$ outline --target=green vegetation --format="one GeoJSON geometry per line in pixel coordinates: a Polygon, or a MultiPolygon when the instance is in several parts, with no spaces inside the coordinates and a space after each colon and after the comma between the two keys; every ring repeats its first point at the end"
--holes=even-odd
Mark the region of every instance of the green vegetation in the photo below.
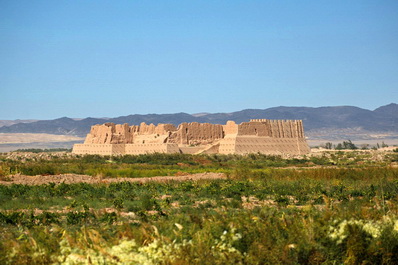
{"type": "MultiPolygon", "coordinates": [[[[330,142],[326,142],[322,147],[329,150],[335,149],[336,150],[355,150],[359,149],[351,140],[346,140],[348,141],[344,141],[341,143],[336,144],[338,145],[332,145],[334,144],[330,142]]],[[[361,144],[360,149],[364,150],[369,150],[370,146],[372,150],[377,150],[380,148],[385,148],[390,146],[383,142],[382,140],[381,146],[378,142],[377,144],[371,147],[370,144],[361,144]]]]}
{"type": "Polygon", "coordinates": [[[351,150],[355,150],[359,148],[354,144],[350,141],[352,140],[347,140],[349,141],[343,141],[343,143],[339,143],[335,148],[337,150],[344,150],[342,149],[351,150]]]}
{"type": "Polygon", "coordinates": [[[272,156],[260,154],[251,154],[247,156],[235,155],[198,155],[176,154],[156,154],[132,156],[134,155],[116,156],[112,157],[108,156],[91,155],[81,156],[71,156],[66,154],[63,156],[51,156],[43,158],[39,156],[25,157],[22,159],[11,159],[4,156],[0,156],[0,177],[12,174],[35,175],[49,175],[70,173],[106,177],[127,177],[131,178],[175,175],[181,173],[222,172],[230,175],[236,169],[243,168],[256,169],[282,167],[301,167],[324,166],[353,167],[378,166],[385,166],[390,164],[391,162],[398,161],[398,156],[395,152],[380,158],[369,152],[329,152],[319,156],[285,159],[279,156],[272,156]]]}
{"type": "Polygon", "coordinates": [[[152,155],[113,157],[88,156],[80,157],[58,157],[47,160],[33,159],[21,162],[3,157],[0,165],[7,172],[28,172],[39,175],[50,169],[56,172],[101,174],[112,177],[128,177],[160,175],[173,175],[179,172],[197,172],[214,171],[227,173],[228,179],[175,182],[177,181],[140,183],[123,182],[108,184],[50,184],[35,186],[13,184],[0,186],[0,264],[286,264],[398,264],[398,168],[391,167],[390,163],[398,161],[397,153],[391,153],[377,160],[365,153],[337,153],[314,157],[304,157],[300,159],[283,159],[278,157],[255,154],[247,156],[231,156],[211,155],[201,156],[156,154],[152,155]]]}

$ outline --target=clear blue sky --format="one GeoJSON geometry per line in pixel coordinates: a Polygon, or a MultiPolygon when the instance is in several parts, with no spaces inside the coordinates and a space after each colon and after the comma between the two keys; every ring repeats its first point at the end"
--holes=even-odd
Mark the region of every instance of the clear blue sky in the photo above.
{"type": "Polygon", "coordinates": [[[113,117],[131,114],[188,112],[229,112],[250,108],[263,109],[276,106],[321,106],[352,105],[370,109],[393,102],[398,103],[398,0],[324,1],[320,0],[308,1],[202,1],[101,1],[97,0],[71,1],[28,1],[0,0],[0,119],[51,119],[61,117],[113,117]]]}

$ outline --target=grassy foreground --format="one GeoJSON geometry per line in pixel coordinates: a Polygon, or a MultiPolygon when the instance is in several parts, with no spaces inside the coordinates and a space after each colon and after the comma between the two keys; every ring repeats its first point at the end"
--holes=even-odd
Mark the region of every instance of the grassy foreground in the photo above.
{"type": "Polygon", "coordinates": [[[31,161],[21,162],[3,159],[2,166],[8,170],[32,170],[48,165],[59,170],[74,168],[85,170],[99,169],[108,170],[113,177],[127,176],[115,173],[119,170],[138,170],[142,176],[151,176],[154,170],[164,170],[169,173],[213,170],[227,173],[230,179],[155,183],[76,184],[28,186],[24,185],[0,185],[0,264],[274,264],[398,264],[398,169],[389,166],[395,157],[374,162],[360,156],[350,157],[292,160],[256,155],[252,157],[224,156],[217,157],[185,156],[180,157],[164,156],[158,160],[153,157],[152,163],[131,160],[143,157],[122,157],[109,163],[109,158],[88,157],[68,159],[56,158],[44,161],[31,161]],[[334,167],[310,167],[322,163],[331,163],[334,167]],[[281,164],[291,166],[296,168],[281,168],[281,164]]]}

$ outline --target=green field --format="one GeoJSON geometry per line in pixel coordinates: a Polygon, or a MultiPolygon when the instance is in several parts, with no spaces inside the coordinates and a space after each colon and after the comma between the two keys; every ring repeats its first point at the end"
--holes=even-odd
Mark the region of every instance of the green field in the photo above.
{"type": "Polygon", "coordinates": [[[165,155],[161,154],[117,157],[54,155],[10,158],[6,155],[0,156],[0,179],[7,182],[10,174],[43,175],[71,173],[114,178],[129,177],[175,176],[184,173],[221,172],[227,175],[228,179],[210,180],[137,183],[124,182],[109,184],[50,184],[35,186],[13,184],[0,186],[0,264],[398,264],[398,170],[395,166],[398,161],[398,153],[348,152],[335,152],[313,157],[283,159],[279,157],[256,154],[246,156],[200,155],[165,155]]]}

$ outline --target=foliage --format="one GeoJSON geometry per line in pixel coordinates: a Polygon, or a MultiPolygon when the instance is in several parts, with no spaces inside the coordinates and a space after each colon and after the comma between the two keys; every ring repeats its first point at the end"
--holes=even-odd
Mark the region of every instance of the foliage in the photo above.
{"type": "MultiPolygon", "coordinates": [[[[133,170],[149,177],[154,172],[165,172],[170,175],[183,170],[194,172],[212,170],[228,173],[228,179],[137,183],[127,182],[104,184],[51,184],[31,186],[17,184],[0,185],[0,264],[398,264],[398,169],[388,165],[395,159],[393,153],[382,161],[357,164],[365,160],[360,155],[337,153],[318,157],[283,159],[279,157],[254,154],[246,157],[214,155],[195,156],[178,154],[174,156],[111,157],[89,156],[80,158],[55,158],[49,161],[42,161],[43,171],[47,166],[56,172],[72,169],[88,170],[120,177],[123,170],[133,170]],[[331,167],[308,167],[309,161],[315,165],[334,165],[331,167]],[[282,168],[278,165],[291,166],[295,167],[282,168]],[[143,162],[154,157],[151,163],[143,162]]],[[[42,162],[30,161],[19,164],[15,161],[4,161],[11,170],[33,170],[42,162]]]]}
{"type": "Polygon", "coordinates": [[[351,150],[355,150],[359,148],[354,144],[350,141],[352,140],[347,140],[349,141],[343,141],[343,143],[338,143],[335,149],[338,150],[346,149],[351,150]]]}
{"type": "MultiPolygon", "coordinates": [[[[3,177],[14,174],[33,175],[43,175],[64,174],[68,173],[115,178],[120,177],[127,177],[131,178],[176,175],[183,173],[222,172],[228,174],[247,168],[252,170],[268,168],[289,167],[308,167],[317,166],[364,167],[376,164],[374,154],[367,152],[364,153],[358,152],[337,152],[325,153],[320,156],[314,156],[308,157],[304,156],[285,159],[279,156],[275,156],[260,154],[250,154],[246,156],[238,155],[222,155],[218,154],[206,155],[172,154],[157,154],[114,156],[116,157],[94,155],[76,156],[56,156],[46,159],[40,156],[24,158],[23,161],[0,156],[0,177],[3,177]]],[[[380,166],[386,165],[391,162],[391,156],[385,155],[376,163],[380,166]]]]}

